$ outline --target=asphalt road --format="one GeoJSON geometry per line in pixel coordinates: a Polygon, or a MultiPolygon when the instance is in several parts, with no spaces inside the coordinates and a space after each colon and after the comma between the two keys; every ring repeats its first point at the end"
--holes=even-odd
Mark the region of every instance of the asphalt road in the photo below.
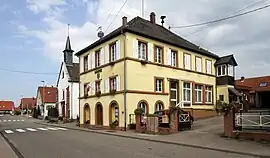
{"type": "Polygon", "coordinates": [[[213,157],[226,158],[246,158],[249,156],[221,152],[182,146],[152,142],[147,141],[130,139],[107,135],[93,133],[73,130],[50,128],[34,123],[33,119],[24,117],[14,116],[5,116],[0,119],[0,130],[16,148],[24,158],[109,158],[177,158],[181,157],[188,158],[209,158],[213,157]],[[9,121],[3,122],[3,120],[10,120],[25,120],[23,121],[9,121]]]}

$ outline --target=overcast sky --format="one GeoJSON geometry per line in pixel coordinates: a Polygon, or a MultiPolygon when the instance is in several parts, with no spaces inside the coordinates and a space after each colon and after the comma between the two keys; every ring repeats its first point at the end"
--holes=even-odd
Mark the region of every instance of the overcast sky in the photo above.
{"type": "MultiPolygon", "coordinates": [[[[67,24],[71,23],[70,34],[73,49],[77,51],[87,46],[97,39],[97,27],[102,26],[104,32],[108,28],[107,34],[120,25],[122,16],[127,16],[129,21],[136,16],[142,16],[141,0],[128,0],[119,15],[113,20],[125,0],[23,0],[19,1],[15,0],[1,0],[0,5],[0,22],[2,27],[1,32],[0,45],[2,49],[0,63],[0,68],[5,69],[39,72],[54,73],[50,75],[34,75],[23,73],[16,73],[1,70],[0,89],[7,89],[0,92],[0,99],[5,99],[18,100],[21,95],[28,96],[36,96],[37,85],[41,85],[41,80],[45,80],[49,84],[56,84],[57,76],[62,58],[62,52],[67,34],[67,24]]],[[[270,75],[270,7],[265,9],[249,14],[229,20],[213,24],[204,29],[205,26],[186,28],[171,28],[172,31],[202,47],[210,51],[219,55],[235,54],[234,55],[239,65],[236,72],[237,79],[242,76],[248,77],[270,75]],[[191,34],[199,29],[197,33],[191,34]]],[[[181,26],[209,21],[228,16],[233,14],[237,11],[256,2],[261,1],[257,5],[241,11],[240,13],[270,4],[270,0],[198,0],[194,1],[188,0],[144,0],[145,4],[145,9],[144,18],[149,19],[149,15],[152,11],[156,13],[156,20],[159,24],[161,15],[166,15],[165,23],[165,27],[172,26],[181,26]]]]}

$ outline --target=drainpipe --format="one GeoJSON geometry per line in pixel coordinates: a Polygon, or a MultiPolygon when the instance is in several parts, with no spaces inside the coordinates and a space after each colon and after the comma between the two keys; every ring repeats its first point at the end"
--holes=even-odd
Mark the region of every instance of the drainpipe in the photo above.
{"type": "Polygon", "coordinates": [[[127,126],[127,121],[126,123],[127,119],[126,109],[127,99],[127,95],[126,97],[127,93],[127,83],[126,85],[127,79],[127,73],[126,69],[127,71],[127,65],[125,57],[126,59],[126,34],[122,32],[122,33],[124,37],[124,129],[126,132],[127,128],[126,130],[127,126]]]}
{"type": "Polygon", "coordinates": [[[73,101],[72,96],[73,89],[72,91],[73,87],[73,83],[71,82],[70,86],[71,85],[69,92],[70,102],[70,111],[71,115],[70,115],[73,120],[73,106],[72,108],[73,104],[72,99],[73,101]]]}
{"type": "MultiPolygon", "coordinates": [[[[81,86],[80,75],[79,76],[79,84],[78,82],[79,86],[79,94],[78,92],[79,95],[77,99],[79,99],[79,106],[78,104],[79,108],[79,119],[80,117],[79,121],[79,125],[80,125],[80,121],[81,117],[80,112],[80,99],[81,101],[80,97],[80,93],[81,89],[80,91],[81,86]]],[[[81,58],[79,57],[79,63],[83,62],[81,60],[80,62],[81,58]]],[[[77,120],[77,115],[76,118],[77,120]]]]}

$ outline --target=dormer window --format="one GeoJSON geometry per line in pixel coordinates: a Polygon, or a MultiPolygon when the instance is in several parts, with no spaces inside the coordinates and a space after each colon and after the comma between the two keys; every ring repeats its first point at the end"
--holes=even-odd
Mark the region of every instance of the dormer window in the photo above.
{"type": "Polygon", "coordinates": [[[217,66],[216,71],[217,71],[217,75],[218,77],[221,76],[234,76],[234,66],[230,65],[226,65],[225,64],[217,66]]]}

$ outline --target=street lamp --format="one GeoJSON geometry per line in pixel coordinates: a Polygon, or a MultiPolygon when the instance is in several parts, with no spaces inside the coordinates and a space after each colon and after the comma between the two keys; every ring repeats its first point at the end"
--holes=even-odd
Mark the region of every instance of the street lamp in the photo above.
{"type": "MultiPolygon", "coordinates": [[[[42,94],[43,92],[43,97],[44,97],[42,102],[43,106],[43,119],[45,119],[45,102],[44,104],[45,100],[45,94],[46,96],[45,91],[45,81],[41,81],[43,84],[43,90],[42,94]]],[[[42,96],[41,99],[42,101],[42,96]]]]}

